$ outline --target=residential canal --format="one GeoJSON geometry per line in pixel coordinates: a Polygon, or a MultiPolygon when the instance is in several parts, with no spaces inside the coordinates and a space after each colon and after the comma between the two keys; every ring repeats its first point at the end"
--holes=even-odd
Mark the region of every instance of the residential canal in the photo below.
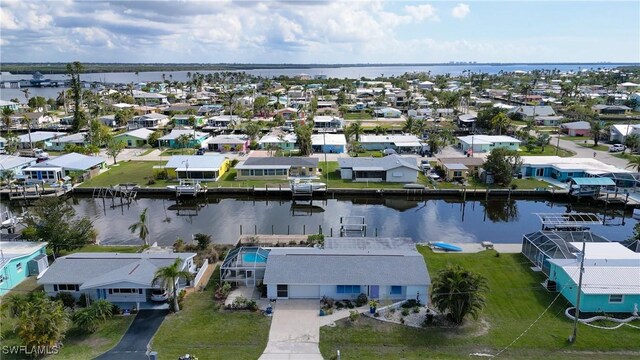
{"type": "MultiPolygon", "coordinates": [[[[294,206],[291,201],[242,199],[238,198],[203,198],[198,202],[176,203],[176,199],[140,198],[129,206],[118,206],[112,209],[110,200],[77,197],[75,206],[78,214],[90,217],[99,233],[98,239],[101,244],[136,244],[140,241],[126,229],[135,222],[143,209],[148,208],[148,215],[151,240],[163,245],[171,245],[178,237],[188,241],[193,233],[210,233],[215,243],[235,243],[242,227],[243,234],[263,233],[288,234],[317,233],[320,225],[324,234],[339,236],[340,217],[363,216],[367,225],[367,236],[404,236],[413,238],[417,242],[440,241],[461,243],[470,242],[491,241],[495,243],[519,243],[523,234],[539,230],[541,225],[535,213],[594,212],[600,210],[580,205],[539,200],[514,200],[500,199],[462,202],[454,199],[408,200],[404,198],[378,198],[332,199],[313,202],[313,206],[294,206]]],[[[628,238],[632,233],[636,220],[630,218],[631,214],[630,208],[624,216],[621,210],[598,213],[605,219],[606,225],[592,225],[592,230],[612,240],[619,241],[628,238]]]]}

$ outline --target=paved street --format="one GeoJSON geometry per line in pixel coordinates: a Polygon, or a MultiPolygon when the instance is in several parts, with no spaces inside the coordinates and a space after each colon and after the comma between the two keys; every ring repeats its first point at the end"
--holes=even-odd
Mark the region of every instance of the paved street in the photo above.
{"type": "MultiPolygon", "coordinates": [[[[596,159],[607,164],[616,166],[623,169],[627,166],[628,161],[614,156],[613,157],[614,153],[612,153],[601,151],[595,151],[591,149],[581,146],[577,144],[573,141],[564,140],[560,139],[559,142],[560,148],[566,149],[572,151],[576,153],[575,157],[588,157],[586,158],[594,157],[594,151],[596,154],[595,159],[596,159]]],[[[557,136],[553,136],[555,137],[551,140],[551,145],[557,145],[558,141],[557,136]]],[[[589,144],[593,144],[593,140],[584,140],[589,144]]]]}

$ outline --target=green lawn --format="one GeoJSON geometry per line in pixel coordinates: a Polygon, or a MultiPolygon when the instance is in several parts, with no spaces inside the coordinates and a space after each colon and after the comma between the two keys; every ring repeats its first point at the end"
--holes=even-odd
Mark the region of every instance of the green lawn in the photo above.
{"type": "MultiPolygon", "coordinates": [[[[70,329],[63,340],[63,346],[60,352],[57,356],[50,356],[51,359],[88,359],[93,358],[105,352],[117,344],[133,320],[132,316],[116,316],[102,323],[96,332],[88,335],[80,332],[74,328],[70,329]]],[[[17,321],[7,315],[6,309],[0,312],[0,328],[2,341],[1,346],[13,346],[21,344],[20,339],[14,331],[17,321]]],[[[42,287],[37,285],[35,277],[30,277],[14,288],[7,296],[15,293],[24,294],[25,292],[38,291],[42,290],[42,287]]],[[[2,354],[1,359],[23,359],[26,357],[16,354],[2,354]]]]}
{"type": "Polygon", "coordinates": [[[186,148],[182,149],[168,149],[161,152],[160,156],[164,156],[183,155],[191,155],[195,154],[196,150],[192,148],[186,148]]]}
{"type": "Polygon", "coordinates": [[[562,157],[570,157],[574,155],[574,153],[557,147],[553,145],[548,145],[544,147],[544,151],[539,147],[533,148],[532,151],[528,151],[524,146],[519,148],[522,150],[518,152],[520,156],[554,156],[556,155],[562,157]]]}
{"type": "MultiPolygon", "coordinates": [[[[106,187],[123,183],[135,183],[141,186],[147,186],[148,180],[153,178],[153,166],[158,165],[165,165],[167,162],[155,161],[129,161],[127,162],[119,162],[116,166],[111,165],[109,170],[81,184],[80,187],[106,187]]],[[[157,181],[155,186],[165,186],[164,181],[157,181]]]]}
{"type": "Polygon", "coordinates": [[[576,144],[582,147],[588,148],[597,151],[603,151],[608,152],[609,147],[604,145],[599,145],[595,146],[592,144],[587,144],[579,142],[576,142],[576,144]]]}
{"type": "Polygon", "coordinates": [[[348,112],[344,114],[344,120],[363,120],[372,119],[372,117],[370,113],[362,111],[363,112],[348,112]]]}
{"type": "Polygon", "coordinates": [[[130,253],[136,253],[143,249],[139,246],[134,246],[120,245],[116,246],[106,245],[90,244],[82,247],[82,248],[69,252],[65,251],[61,251],[60,257],[71,253],[75,253],[80,252],[80,253],[87,252],[107,252],[130,253]]]}
{"type": "MultiPolygon", "coordinates": [[[[549,188],[550,184],[544,181],[538,179],[532,178],[524,178],[520,179],[513,179],[511,183],[512,185],[516,185],[518,189],[526,189],[549,188]]],[[[467,187],[468,191],[472,191],[474,188],[481,189],[503,189],[505,188],[494,185],[489,186],[478,179],[474,177],[475,178],[470,179],[467,187]]],[[[436,182],[436,189],[462,189],[463,187],[460,183],[456,182],[448,182],[442,181],[440,182],[436,182]]],[[[551,186],[551,188],[556,188],[555,186],[551,186]]]]}
{"type": "Polygon", "coordinates": [[[201,360],[216,359],[248,359],[255,360],[261,355],[266,346],[270,324],[270,318],[264,316],[259,312],[249,312],[243,311],[231,312],[219,309],[213,299],[213,292],[219,278],[219,267],[213,274],[205,291],[190,294],[185,298],[184,307],[178,314],[169,314],[154,337],[152,344],[152,349],[159,352],[160,359],[174,360],[187,353],[201,360]]]}
{"type": "Polygon", "coordinates": [[[638,340],[638,330],[626,326],[616,330],[599,330],[579,324],[577,344],[569,345],[566,341],[572,330],[572,323],[563,313],[568,304],[561,295],[539,320],[534,322],[552,302],[556,294],[547,292],[540,284],[544,279],[544,275],[530,270],[531,264],[520,254],[501,254],[498,258],[495,251],[486,251],[476,254],[437,254],[421,246],[420,251],[424,256],[431,276],[447,264],[458,264],[482,274],[488,278],[490,290],[487,296],[487,306],[478,321],[471,321],[460,329],[415,329],[364,318],[353,324],[345,320],[338,322],[335,328],[325,327],[321,329],[320,348],[324,357],[328,358],[339,349],[343,359],[422,359],[427,358],[468,359],[469,355],[476,352],[494,354],[507,346],[526,330],[523,336],[501,355],[503,359],[581,359],[590,356],[594,358],[627,358],[631,356],[620,351],[640,351],[638,340]]]}
{"type": "Polygon", "coordinates": [[[559,138],[563,140],[574,141],[578,141],[591,140],[591,138],[590,137],[580,136],[562,136],[559,138]]]}

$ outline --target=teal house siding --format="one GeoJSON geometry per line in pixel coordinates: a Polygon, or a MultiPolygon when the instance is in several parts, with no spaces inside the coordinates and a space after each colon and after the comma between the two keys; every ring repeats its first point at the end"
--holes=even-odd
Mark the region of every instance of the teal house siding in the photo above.
{"type": "Polygon", "coordinates": [[[124,134],[122,135],[118,135],[113,138],[119,141],[124,142],[125,146],[129,148],[135,148],[144,146],[146,144],[146,140],[124,134]]]}
{"type": "MultiPolygon", "coordinates": [[[[612,313],[616,312],[627,313],[632,313],[636,304],[640,309],[640,294],[623,294],[621,302],[610,302],[610,294],[584,294],[584,287],[580,297],[580,311],[584,312],[605,313],[612,313]]],[[[551,263],[549,280],[557,281],[557,288],[566,299],[574,306],[576,306],[576,298],[578,286],[570,277],[563,268],[553,263],[551,263]]],[[[615,290],[615,279],[611,279],[612,283],[612,289],[615,290]]]]}
{"type": "Polygon", "coordinates": [[[42,245],[34,248],[32,252],[28,254],[4,255],[4,259],[0,268],[0,296],[4,295],[27,278],[30,276],[29,262],[35,258],[44,254],[46,257],[46,243],[42,243],[42,245]]]}

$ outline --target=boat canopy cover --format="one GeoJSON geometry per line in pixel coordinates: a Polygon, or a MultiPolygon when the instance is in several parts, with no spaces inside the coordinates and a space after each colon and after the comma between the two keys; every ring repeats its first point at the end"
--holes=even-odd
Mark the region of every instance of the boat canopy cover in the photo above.
{"type": "Polygon", "coordinates": [[[611,178],[605,177],[584,177],[580,178],[572,178],[571,181],[580,186],[584,185],[591,186],[589,185],[598,186],[615,186],[615,182],[611,178]]]}

